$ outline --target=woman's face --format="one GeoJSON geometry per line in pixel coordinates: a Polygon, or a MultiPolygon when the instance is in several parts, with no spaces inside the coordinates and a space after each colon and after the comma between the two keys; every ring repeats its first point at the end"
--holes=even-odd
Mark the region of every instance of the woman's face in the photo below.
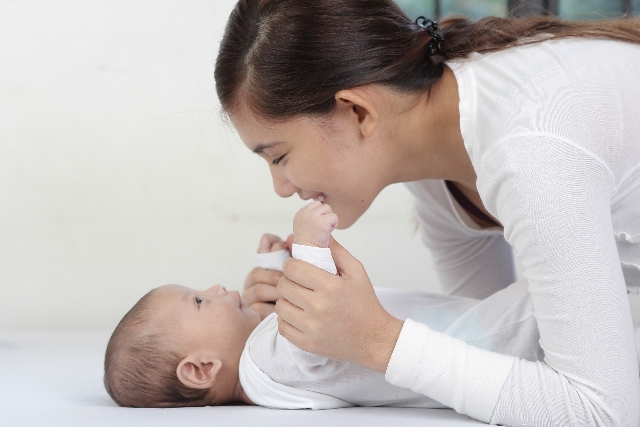
{"type": "Polygon", "coordinates": [[[302,200],[319,199],[330,205],[339,218],[338,229],[349,228],[369,207],[379,192],[388,184],[384,176],[384,166],[379,133],[374,136],[365,137],[360,133],[357,113],[342,112],[323,119],[306,117],[300,117],[281,122],[265,122],[246,112],[230,114],[230,118],[246,146],[259,155],[266,161],[271,173],[275,192],[282,197],[289,197],[297,193],[302,200]]]}

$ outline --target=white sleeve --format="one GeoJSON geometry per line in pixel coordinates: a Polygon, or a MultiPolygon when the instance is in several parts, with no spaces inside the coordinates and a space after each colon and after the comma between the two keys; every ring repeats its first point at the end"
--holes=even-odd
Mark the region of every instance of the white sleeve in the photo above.
{"type": "Polygon", "coordinates": [[[483,299],[517,281],[511,246],[505,239],[502,233],[490,232],[470,229],[463,224],[454,206],[454,202],[442,180],[423,180],[407,184],[410,191],[416,196],[415,203],[419,221],[422,241],[430,251],[433,269],[437,272],[441,290],[445,294],[477,299],[483,299]]]}
{"type": "Polygon", "coordinates": [[[284,262],[291,256],[288,250],[284,249],[283,250],[271,252],[257,254],[257,261],[258,267],[265,269],[271,270],[282,271],[282,267],[284,262]]]}
{"type": "Polygon", "coordinates": [[[292,246],[292,254],[293,258],[299,259],[307,262],[332,274],[337,274],[337,270],[329,248],[311,247],[313,246],[299,245],[294,243],[292,246]]]}
{"type": "Polygon", "coordinates": [[[296,366],[290,367],[291,359],[289,355],[289,349],[293,346],[279,334],[276,314],[272,313],[257,326],[249,337],[242,352],[239,365],[239,379],[245,392],[251,401],[260,406],[281,409],[330,409],[346,407],[354,405],[326,394],[289,386],[278,382],[263,370],[274,373],[269,367],[275,368],[275,372],[280,374],[286,373],[296,377],[296,366]],[[257,363],[253,358],[257,357],[257,363]]]}
{"type": "MultiPolygon", "coordinates": [[[[305,351],[300,349],[278,334],[277,338],[277,343],[288,355],[304,375],[312,379],[317,378],[321,378],[329,372],[333,370],[343,362],[334,361],[305,351]]],[[[323,248],[294,244],[292,246],[292,254],[294,258],[310,263],[315,266],[331,273],[337,274],[337,270],[329,248],[323,248]]],[[[282,271],[282,265],[289,256],[289,252],[285,250],[258,254],[258,263],[260,267],[265,268],[282,271]]]]}
{"type": "Polygon", "coordinates": [[[294,244],[292,246],[292,255],[285,249],[279,251],[264,253],[257,253],[257,259],[258,267],[271,270],[282,271],[283,263],[290,257],[302,260],[333,274],[337,274],[337,270],[329,248],[323,248],[294,244]]]}
{"type": "Polygon", "coordinates": [[[540,335],[540,344],[545,353],[544,361],[531,361],[490,352],[482,353],[478,349],[414,322],[406,322],[396,345],[386,375],[391,383],[413,389],[482,421],[515,426],[579,425],[584,426],[640,426],[640,383],[630,310],[611,223],[610,202],[614,184],[611,172],[602,162],[569,141],[544,135],[528,135],[502,141],[483,157],[477,185],[486,207],[505,227],[505,235],[522,261],[540,335]]]}

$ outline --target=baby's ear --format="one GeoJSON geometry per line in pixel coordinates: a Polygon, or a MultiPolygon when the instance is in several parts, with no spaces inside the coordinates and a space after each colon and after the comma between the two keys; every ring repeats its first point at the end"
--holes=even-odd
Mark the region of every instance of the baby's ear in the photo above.
{"type": "Polygon", "coordinates": [[[176,371],[179,380],[186,386],[191,388],[204,389],[212,387],[215,382],[222,367],[222,361],[206,353],[192,353],[183,359],[179,364],[176,371]]]}

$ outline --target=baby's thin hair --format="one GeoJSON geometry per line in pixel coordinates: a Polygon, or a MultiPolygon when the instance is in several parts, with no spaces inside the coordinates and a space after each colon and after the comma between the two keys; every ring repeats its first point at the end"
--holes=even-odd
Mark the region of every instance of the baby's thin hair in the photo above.
{"type": "Polygon", "coordinates": [[[192,388],[184,385],[178,378],[176,372],[177,366],[184,357],[172,349],[172,340],[168,333],[163,333],[161,326],[154,315],[151,303],[154,289],[140,299],[118,324],[111,337],[107,346],[105,357],[104,385],[109,395],[118,405],[128,407],[178,407],[211,405],[214,398],[212,390],[192,388]]]}

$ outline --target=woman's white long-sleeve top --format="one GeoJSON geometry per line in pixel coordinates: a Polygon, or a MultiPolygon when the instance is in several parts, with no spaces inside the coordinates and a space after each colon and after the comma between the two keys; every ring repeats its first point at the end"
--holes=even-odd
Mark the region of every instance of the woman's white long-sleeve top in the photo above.
{"type": "Polygon", "coordinates": [[[441,180],[425,180],[406,184],[415,196],[423,240],[430,249],[445,292],[462,296],[490,299],[492,294],[516,281],[511,246],[522,264],[545,356],[543,361],[530,361],[477,348],[407,319],[384,375],[390,383],[412,389],[486,423],[516,426],[640,426],[640,382],[628,293],[640,293],[640,45],[597,39],[567,39],[537,43],[448,63],[458,82],[461,133],[477,176],[477,187],[485,208],[505,227],[479,230],[454,201],[441,180]]]}

